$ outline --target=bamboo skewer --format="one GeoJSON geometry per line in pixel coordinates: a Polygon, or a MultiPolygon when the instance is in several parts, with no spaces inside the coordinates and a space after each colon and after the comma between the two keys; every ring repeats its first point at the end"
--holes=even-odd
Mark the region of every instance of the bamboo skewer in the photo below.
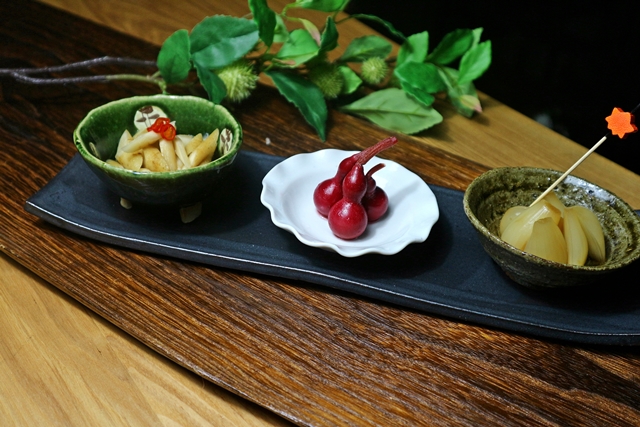
{"type": "MultiPolygon", "coordinates": [[[[542,199],[548,194],[570,174],[574,170],[606,140],[612,133],[611,131],[604,136],[589,150],[576,162],[563,174],[552,184],[539,196],[534,201],[530,206],[532,206],[536,203],[542,199]]],[[[634,117],[633,115],[638,108],[640,108],[640,103],[630,112],[631,116],[631,125],[634,117]]],[[[637,130],[634,125],[634,131],[637,130]]],[[[618,135],[622,138],[623,136],[618,135]]]]}
{"type": "Polygon", "coordinates": [[[573,165],[562,175],[535,200],[530,206],[534,205],[536,203],[545,197],[549,193],[559,184],[575,169],[591,154],[606,140],[609,135],[609,133],[603,137],[573,165]]]}

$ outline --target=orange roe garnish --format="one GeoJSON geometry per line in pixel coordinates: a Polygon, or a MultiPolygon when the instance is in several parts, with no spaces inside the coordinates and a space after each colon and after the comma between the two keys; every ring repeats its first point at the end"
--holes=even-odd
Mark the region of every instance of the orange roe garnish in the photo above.
{"type": "Polygon", "coordinates": [[[606,118],[606,120],[608,123],[608,127],[612,132],[612,134],[616,135],[621,139],[626,137],[628,133],[633,133],[638,130],[634,123],[634,117],[631,113],[625,112],[621,109],[616,106],[613,110],[611,115],[606,118]]]}

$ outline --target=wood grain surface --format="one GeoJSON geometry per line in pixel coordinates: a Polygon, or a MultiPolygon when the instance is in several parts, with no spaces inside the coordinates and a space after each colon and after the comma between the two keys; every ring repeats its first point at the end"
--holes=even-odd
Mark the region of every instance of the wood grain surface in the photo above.
{"type": "MultiPolygon", "coordinates": [[[[83,312],[66,317],[79,323],[59,327],[67,336],[52,341],[62,345],[82,345],[47,369],[37,369],[38,376],[30,376],[29,350],[50,339],[45,331],[20,330],[8,346],[0,346],[2,361],[22,370],[0,371],[0,392],[11,399],[0,400],[0,413],[18,425],[29,425],[27,414],[11,405],[22,399],[42,404],[42,420],[47,417],[44,407],[58,405],[46,386],[61,375],[74,396],[86,396],[81,405],[103,415],[103,424],[161,424],[204,425],[212,414],[194,404],[179,414],[161,412],[166,402],[192,392],[187,383],[199,381],[193,376],[176,381],[125,368],[93,381],[72,368],[84,364],[99,364],[113,355],[100,353],[116,326],[157,352],[210,381],[299,425],[517,425],[540,426],[591,425],[637,425],[640,418],[640,356],[638,348],[604,348],[571,346],[434,317],[303,283],[277,280],[168,259],[97,243],[51,226],[23,212],[22,203],[57,173],[75,153],[70,139],[73,128],[88,110],[107,101],[149,91],[144,85],[121,84],[34,88],[2,78],[0,108],[0,213],[0,246],[3,252],[81,304],[74,303],[53,288],[46,288],[51,297],[13,296],[12,279],[3,277],[0,303],[19,300],[24,308],[1,306],[1,328],[22,325],[24,312],[66,310],[83,312]],[[161,389],[157,401],[102,400],[102,395],[114,395],[130,386],[161,389]],[[100,323],[91,343],[78,344],[73,333],[100,323]]],[[[158,48],[31,2],[18,5],[0,4],[1,67],[53,65],[105,55],[154,58],[158,48]]],[[[294,109],[267,87],[261,87],[253,101],[234,110],[244,128],[246,149],[285,155],[327,147],[358,148],[385,137],[387,133],[358,119],[332,111],[328,142],[322,145],[294,109]]],[[[462,189],[486,167],[413,137],[401,136],[399,145],[387,154],[432,183],[462,189]]],[[[498,117],[514,118],[506,123],[533,139],[531,128],[549,142],[555,139],[486,96],[487,114],[473,122],[452,117],[447,127],[430,133],[424,138],[449,141],[450,135],[485,144],[509,136],[498,117]],[[473,126],[486,127],[484,132],[473,133],[473,126]]],[[[255,422],[279,424],[279,420],[254,409],[255,422]]],[[[253,425],[243,414],[218,425],[253,425]]],[[[87,425],[79,412],[59,424],[87,425]]],[[[147,359],[145,347],[133,344],[140,359],[147,359]]],[[[31,275],[20,267],[11,267],[21,275],[31,275]]],[[[196,403],[200,397],[183,397],[196,403]]]]}
{"type": "Polygon", "coordinates": [[[0,420],[3,426],[215,426],[287,426],[291,424],[270,412],[217,386],[161,356],[15,262],[3,256],[0,260],[0,326],[2,341],[0,348],[0,420]]]}

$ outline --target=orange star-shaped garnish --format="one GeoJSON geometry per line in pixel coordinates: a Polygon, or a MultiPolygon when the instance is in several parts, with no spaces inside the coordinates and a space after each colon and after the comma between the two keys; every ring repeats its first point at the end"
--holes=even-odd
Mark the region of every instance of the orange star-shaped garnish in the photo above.
{"type": "Polygon", "coordinates": [[[638,130],[634,123],[634,117],[631,113],[625,112],[621,109],[616,106],[613,110],[611,115],[606,118],[606,120],[608,123],[608,127],[612,132],[612,134],[616,135],[621,139],[625,137],[628,133],[632,133],[638,130]]]}

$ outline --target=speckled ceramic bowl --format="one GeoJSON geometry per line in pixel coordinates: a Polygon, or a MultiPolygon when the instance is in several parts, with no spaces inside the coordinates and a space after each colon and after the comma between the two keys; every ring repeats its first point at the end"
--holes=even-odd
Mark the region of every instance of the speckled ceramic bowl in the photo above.
{"type": "Polygon", "coordinates": [[[202,98],[187,96],[154,95],[127,98],[111,102],[90,111],[75,129],[73,137],[77,150],[91,169],[113,192],[134,204],[187,206],[201,201],[216,190],[218,181],[224,176],[234,161],[242,142],[242,133],[241,126],[225,108],[202,98]],[[111,166],[104,161],[114,158],[118,142],[123,131],[128,128],[132,135],[136,131],[133,121],[136,110],[148,105],[159,106],[170,118],[176,122],[177,132],[183,134],[209,133],[217,129],[227,128],[233,132],[232,142],[226,147],[218,147],[220,157],[206,165],[186,170],[166,172],[140,173],[111,166]],[[93,142],[95,149],[90,146],[93,142]]]}
{"type": "Polygon", "coordinates": [[[517,249],[498,238],[499,222],[505,211],[515,205],[529,205],[560,176],[561,172],[536,168],[514,167],[492,169],[474,180],[466,190],[463,201],[465,213],[477,231],[483,247],[508,276],[521,285],[538,288],[555,288],[590,284],[636,261],[640,256],[640,217],[628,204],[613,194],[589,182],[573,176],[568,176],[554,191],[566,206],[582,205],[594,211],[602,224],[605,237],[607,259],[603,264],[579,266],[561,264],[546,260],[517,249]]]}

